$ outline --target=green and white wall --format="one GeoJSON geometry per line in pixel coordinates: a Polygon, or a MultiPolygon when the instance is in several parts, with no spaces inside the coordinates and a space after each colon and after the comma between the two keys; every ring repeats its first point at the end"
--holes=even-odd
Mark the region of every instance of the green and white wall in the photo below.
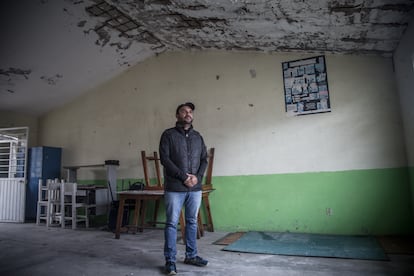
{"type": "Polygon", "coordinates": [[[405,33],[394,56],[395,71],[400,97],[401,114],[402,114],[406,148],[408,165],[410,176],[411,197],[412,197],[413,209],[414,211],[414,122],[414,110],[413,106],[414,102],[414,89],[413,91],[414,83],[414,20],[412,20],[405,33]]]}
{"type": "MultiPolygon", "coordinates": [[[[332,112],[287,118],[284,107],[284,97],[281,62],[319,55],[212,52],[173,52],[151,58],[131,68],[125,73],[96,88],[75,101],[46,115],[39,120],[39,145],[63,147],[63,165],[101,164],[106,159],[120,159],[118,179],[138,179],[144,177],[139,154],[141,150],[153,151],[158,149],[159,138],[163,130],[174,125],[176,105],[190,100],[196,104],[194,127],[204,135],[207,146],[216,148],[213,183],[216,189],[210,197],[215,229],[224,231],[257,230],[343,234],[397,234],[408,233],[414,229],[409,169],[407,161],[403,122],[392,58],[343,55],[326,55],[327,69],[332,112]]],[[[78,177],[86,182],[105,179],[104,170],[80,170],[78,177]]]]}

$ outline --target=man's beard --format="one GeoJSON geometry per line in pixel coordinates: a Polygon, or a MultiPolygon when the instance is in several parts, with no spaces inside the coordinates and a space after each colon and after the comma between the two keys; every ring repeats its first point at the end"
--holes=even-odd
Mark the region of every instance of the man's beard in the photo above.
{"type": "Polygon", "coordinates": [[[191,125],[193,121],[193,119],[192,117],[189,121],[184,118],[183,118],[179,120],[179,123],[183,125],[186,124],[190,124],[191,125]]]}
{"type": "Polygon", "coordinates": [[[193,120],[194,119],[190,117],[187,117],[183,118],[183,123],[188,124],[192,124],[193,120]],[[189,120],[187,119],[190,118],[189,120]]]}

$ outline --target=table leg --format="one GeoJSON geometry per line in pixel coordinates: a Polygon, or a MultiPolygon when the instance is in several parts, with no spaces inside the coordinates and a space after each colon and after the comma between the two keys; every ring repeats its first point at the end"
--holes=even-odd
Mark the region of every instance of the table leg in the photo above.
{"type": "Polygon", "coordinates": [[[203,199],[204,204],[206,209],[207,215],[207,227],[208,231],[213,232],[214,232],[213,220],[212,218],[209,201],[209,195],[208,193],[204,193],[202,197],[203,199]]]}
{"type": "Polygon", "coordinates": [[[121,226],[123,218],[123,214],[125,199],[121,196],[120,195],[119,204],[117,218],[116,227],[115,238],[118,239],[120,238],[120,234],[121,226]]]}
{"type": "Polygon", "coordinates": [[[157,222],[158,214],[159,207],[160,203],[160,200],[155,200],[154,210],[153,221],[153,225],[151,226],[155,227],[157,222]]]}
{"type": "Polygon", "coordinates": [[[197,218],[198,229],[197,234],[198,232],[198,238],[202,237],[203,235],[204,237],[204,228],[201,216],[201,212],[199,210],[197,218]]]}
{"type": "Polygon", "coordinates": [[[145,224],[146,210],[146,202],[147,204],[146,200],[142,200],[142,205],[140,215],[140,227],[138,228],[139,232],[143,232],[143,228],[145,224]]]}
{"type": "Polygon", "coordinates": [[[133,233],[135,234],[138,228],[138,220],[140,212],[141,204],[141,200],[137,200],[139,199],[135,200],[134,216],[133,221],[134,229],[133,233]]]}

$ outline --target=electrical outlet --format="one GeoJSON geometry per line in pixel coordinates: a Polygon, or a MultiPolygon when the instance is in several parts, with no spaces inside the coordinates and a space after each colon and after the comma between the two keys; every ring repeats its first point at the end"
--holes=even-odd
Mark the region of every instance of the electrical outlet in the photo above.
{"type": "Polygon", "coordinates": [[[333,213],[332,209],[330,208],[326,208],[326,214],[327,216],[331,216],[333,213]]]}

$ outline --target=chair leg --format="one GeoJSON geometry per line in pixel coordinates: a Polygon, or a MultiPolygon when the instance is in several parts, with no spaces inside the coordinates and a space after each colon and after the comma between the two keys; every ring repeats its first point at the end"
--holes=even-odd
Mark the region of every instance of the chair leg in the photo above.
{"type": "Polygon", "coordinates": [[[138,232],[143,232],[143,227],[145,226],[145,222],[146,212],[147,202],[146,200],[142,200],[140,214],[140,226],[138,230],[140,231],[138,232]]]}
{"type": "Polygon", "coordinates": [[[153,224],[152,226],[155,227],[156,225],[157,220],[158,216],[158,212],[160,203],[160,200],[156,200],[154,206],[153,224]]]}
{"type": "Polygon", "coordinates": [[[76,202],[74,203],[72,203],[72,229],[76,229],[77,223],[77,216],[76,212],[77,214],[76,205],[75,207],[76,202]]]}
{"type": "MultiPolygon", "coordinates": [[[[181,234],[184,244],[186,244],[185,233],[185,221],[184,214],[183,210],[181,210],[179,220],[181,234]]],[[[197,217],[197,237],[198,239],[203,236],[204,236],[204,232],[200,215],[200,210],[197,217]]]]}
{"type": "Polygon", "coordinates": [[[37,204],[37,210],[36,221],[36,225],[39,225],[40,223],[41,206],[40,204],[37,204]]]}
{"type": "Polygon", "coordinates": [[[66,224],[65,226],[66,219],[65,221],[65,206],[62,201],[61,203],[59,212],[59,216],[60,224],[61,228],[65,228],[66,224]]]}
{"type": "Polygon", "coordinates": [[[136,233],[138,229],[138,221],[141,209],[141,201],[139,200],[135,200],[134,214],[133,219],[133,223],[134,227],[133,234],[137,234],[136,233]]]}
{"type": "Polygon", "coordinates": [[[51,212],[52,212],[51,208],[52,206],[51,204],[47,204],[46,211],[45,209],[46,217],[46,227],[49,228],[50,224],[51,212]]]}
{"type": "Polygon", "coordinates": [[[213,221],[210,208],[209,198],[209,194],[207,192],[205,195],[204,193],[202,197],[204,205],[206,210],[207,220],[207,227],[208,231],[213,232],[214,232],[214,228],[213,221]]]}
{"type": "Polygon", "coordinates": [[[199,238],[203,236],[204,236],[204,228],[201,216],[201,211],[199,210],[197,218],[198,226],[198,232],[199,238]]]}
{"type": "Polygon", "coordinates": [[[85,207],[85,228],[89,228],[89,208],[87,207],[85,207]]]}
{"type": "Polygon", "coordinates": [[[60,214],[60,218],[61,228],[65,228],[65,221],[66,223],[65,216],[65,209],[64,205],[62,206],[61,207],[60,214]]]}

